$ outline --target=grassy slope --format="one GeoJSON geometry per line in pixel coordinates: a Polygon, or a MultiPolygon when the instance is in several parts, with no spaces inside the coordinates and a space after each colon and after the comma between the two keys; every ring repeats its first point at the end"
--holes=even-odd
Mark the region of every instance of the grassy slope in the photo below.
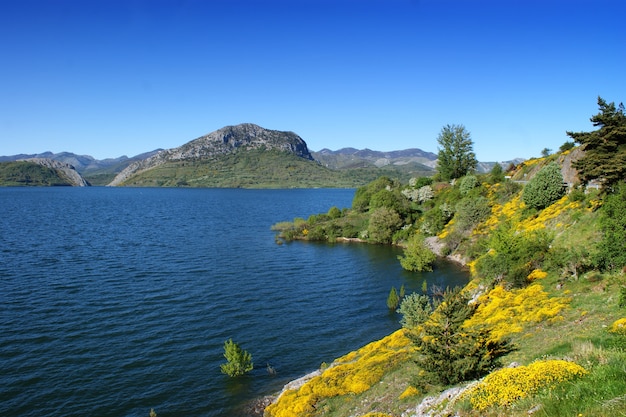
{"type": "Polygon", "coordinates": [[[45,167],[35,163],[26,161],[17,161],[13,162],[8,162],[0,163],[0,186],[71,186],[70,180],[61,172],[51,168],[45,167]]]}
{"type": "MultiPolygon", "coordinates": [[[[618,306],[619,290],[626,282],[623,272],[605,276],[593,271],[578,276],[564,275],[562,270],[546,268],[547,276],[536,281],[549,297],[548,301],[567,300],[568,306],[552,318],[523,324],[520,332],[509,334],[519,349],[503,359],[505,363],[516,362],[526,365],[540,359],[562,359],[574,361],[589,371],[586,376],[560,385],[551,390],[542,390],[507,407],[496,406],[478,411],[473,409],[468,401],[451,402],[446,400],[434,406],[443,416],[452,410],[462,416],[526,416],[530,414],[545,416],[626,416],[626,338],[617,336],[607,331],[615,321],[626,316],[626,310],[618,306]]],[[[302,407],[295,412],[292,408],[299,404],[297,396],[270,409],[271,415],[314,416],[362,416],[374,411],[393,416],[408,415],[418,415],[415,410],[425,397],[436,395],[438,391],[419,393],[400,399],[402,394],[418,376],[419,370],[413,361],[405,358],[399,361],[391,360],[384,374],[364,392],[316,397],[315,407],[302,407]],[[290,412],[281,415],[281,410],[290,412]]],[[[566,250],[578,250],[591,247],[598,238],[598,212],[590,209],[594,202],[591,196],[585,202],[573,204],[566,198],[538,213],[528,215],[519,204],[510,204],[505,211],[521,228],[544,227],[554,232],[553,246],[566,250]]],[[[302,390],[314,392],[322,380],[313,380],[302,390]]],[[[508,325],[520,324],[520,319],[524,313],[512,314],[508,325]]],[[[480,286],[480,277],[475,277],[468,289],[480,286]]],[[[367,364],[353,366],[356,372],[367,364]]],[[[490,229],[486,223],[477,229],[490,229]]],[[[350,373],[346,371],[345,378],[350,378],[350,373]]]]}
{"type": "Polygon", "coordinates": [[[391,170],[391,168],[381,169],[372,167],[346,170],[332,170],[322,166],[316,162],[303,159],[292,154],[276,151],[254,150],[224,155],[218,159],[172,162],[144,172],[129,178],[123,185],[129,186],[202,187],[255,188],[315,188],[319,187],[340,188],[352,188],[368,183],[381,175],[381,171],[390,173],[405,180],[413,176],[427,174],[413,170],[391,170]]]}

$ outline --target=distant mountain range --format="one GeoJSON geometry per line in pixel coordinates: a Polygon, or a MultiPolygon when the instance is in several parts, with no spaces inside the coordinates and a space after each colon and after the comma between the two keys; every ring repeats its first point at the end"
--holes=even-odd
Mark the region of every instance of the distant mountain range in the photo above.
{"type": "MultiPolygon", "coordinates": [[[[0,156],[0,162],[5,162],[30,159],[45,159],[57,161],[72,167],[92,185],[181,186],[271,186],[273,182],[279,186],[357,186],[381,175],[397,176],[404,179],[414,176],[432,175],[436,166],[437,154],[416,148],[386,152],[367,149],[343,148],[335,151],[324,148],[318,152],[309,151],[306,142],[295,133],[265,129],[253,124],[248,123],[235,126],[228,126],[188,142],[179,147],[165,150],[158,149],[131,157],[124,156],[100,160],[87,155],[78,155],[68,152],[0,156]]],[[[480,163],[479,171],[488,171],[495,163],[480,163]]]]}

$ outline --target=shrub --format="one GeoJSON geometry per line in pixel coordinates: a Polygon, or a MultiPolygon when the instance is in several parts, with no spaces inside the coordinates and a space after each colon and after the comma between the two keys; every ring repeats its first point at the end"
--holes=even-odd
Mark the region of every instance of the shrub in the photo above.
{"type": "Polygon", "coordinates": [[[607,195],[601,209],[601,218],[600,223],[603,234],[602,240],[598,246],[599,251],[597,263],[603,270],[611,270],[620,269],[626,266],[626,185],[620,184],[614,193],[607,195]]]}
{"type": "Polygon", "coordinates": [[[461,232],[469,231],[470,230],[479,223],[485,220],[491,214],[491,209],[489,206],[489,201],[484,197],[480,196],[476,198],[463,198],[456,206],[456,228],[461,232]]]}
{"type": "Polygon", "coordinates": [[[507,406],[518,400],[529,396],[538,392],[539,390],[552,387],[558,384],[587,374],[586,370],[575,363],[562,360],[547,360],[535,362],[529,365],[502,369],[490,374],[482,381],[465,391],[462,398],[468,398],[474,409],[482,410],[494,406],[507,406]]]}
{"type": "Polygon", "coordinates": [[[432,264],[436,259],[436,255],[425,245],[423,235],[416,233],[410,237],[404,252],[403,256],[399,256],[400,263],[405,270],[412,271],[432,271],[432,264]]]}
{"type": "Polygon", "coordinates": [[[415,329],[421,324],[427,320],[432,311],[433,307],[428,296],[415,293],[412,293],[403,299],[397,312],[402,315],[400,322],[403,327],[409,330],[415,329]]]}
{"type": "Polygon", "coordinates": [[[229,339],[224,343],[224,356],[228,361],[220,366],[221,372],[231,377],[234,377],[242,375],[252,370],[253,366],[252,357],[250,353],[240,348],[238,344],[229,339]]]}
{"type": "Polygon", "coordinates": [[[529,182],[525,187],[522,196],[524,203],[529,207],[537,209],[542,209],[547,207],[561,198],[565,194],[565,190],[563,186],[563,179],[560,168],[556,163],[552,162],[543,167],[529,182]]]}
{"type": "Polygon", "coordinates": [[[467,175],[461,179],[459,185],[459,189],[462,195],[466,195],[474,189],[480,185],[480,183],[478,179],[475,175],[467,175]]]}

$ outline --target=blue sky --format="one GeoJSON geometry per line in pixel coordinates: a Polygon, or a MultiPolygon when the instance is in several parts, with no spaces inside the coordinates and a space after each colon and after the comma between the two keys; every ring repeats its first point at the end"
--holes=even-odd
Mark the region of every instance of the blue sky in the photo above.
{"type": "Polygon", "coordinates": [[[0,155],[67,151],[102,158],[135,155],[149,150],[175,147],[227,125],[250,122],[267,128],[297,132],[313,151],[351,147],[386,151],[413,148],[437,152],[437,136],[445,124],[462,124],[470,131],[478,159],[485,162],[538,156],[544,147],[556,149],[568,139],[564,131],[593,131],[589,118],[598,111],[597,96],[618,103],[626,100],[626,3],[622,0],[267,0],[125,0],[0,0],[0,155]]]}

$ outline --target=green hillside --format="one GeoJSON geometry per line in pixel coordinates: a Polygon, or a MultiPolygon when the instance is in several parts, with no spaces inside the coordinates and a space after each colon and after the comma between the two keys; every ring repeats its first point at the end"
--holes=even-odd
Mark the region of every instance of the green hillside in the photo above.
{"type": "Polygon", "coordinates": [[[72,186],[71,182],[61,171],[51,168],[46,167],[36,163],[24,161],[16,161],[14,162],[6,162],[0,163],[0,186],[72,186]]]}
{"type": "MultiPolygon", "coordinates": [[[[172,161],[133,176],[120,185],[127,186],[201,187],[258,188],[312,188],[321,187],[354,188],[371,181],[381,174],[381,170],[375,167],[345,170],[333,170],[323,167],[319,163],[296,156],[292,153],[273,150],[251,149],[222,155],[217,158],[179,161],[172,161]]],[[[398,177],[407,179],[411,176],[422,174],[416,170],[397,171],[382,171],[398,177]]]]}
{"type": "MultiPolygon", "coordinates": [[[[363,242],[404,245],[404,256],[399,260],[406,270],[428,270],[431,266],[431,250],[465,264],[473,278],[463,290],[424,288],[425,294],[407,294],[398,306],[403,329],[336,360],[299,388],[288,390],[266,409],[266,417],[352,416],[373,417],[397,416],[626,416],[626,190],[624,165],[619,163],[626,152],[626,120],[623,109],[599,100],[601,113],[591,120],[599,129],[593,132],[569,133],[581,146],[572,150],[573,143],[566,143],[558,154],[526,161],[504,173],[496,166],[490,174],[478,175],[467,172],[450,182],[439,182],[424,178],[405,183],[383,177],[357,190],[351,209],[330,208],[328,212],[274,225],[278,239],[335,241],[344,237],[363,242]],[[571,171],[573,166],[584,179],[583,185],[571,171]],[[584,187],[592,181],[599,186],[584,187]]],[[[381,294],[382,305],[388,294],[381,294]]]]}

